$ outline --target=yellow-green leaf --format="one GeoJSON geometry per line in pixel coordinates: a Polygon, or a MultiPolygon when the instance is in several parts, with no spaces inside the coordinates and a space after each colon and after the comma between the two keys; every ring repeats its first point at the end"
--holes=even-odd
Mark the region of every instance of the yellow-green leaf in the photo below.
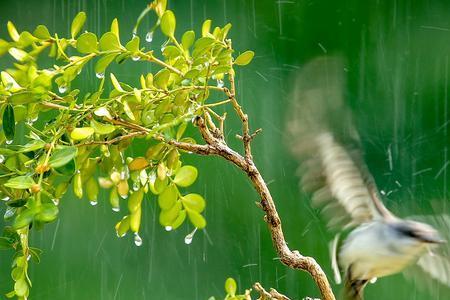
{"type": "Polygon", "coordinates": [[[167,210],[171,208],[175,203],[178,198],[178,191],[177,187],[173,184],[171,184],[159,195],[158,199],[158,203],[161,209],[163,210],[167,210]]]}
{"type": "Polygon", "coordinates": [[[120,39],[119,30],[119,26],[117,18],[114,18],[111,24],[111,32],[115,34],[117,37],[118,38],[120,39]]]}
{"type": "Polygon", "coordinates": [[[241,54],[235,59],[234,64],[243,66],[249,64],[253,58],[254,56],[254,52],[249,50],[241,54]]]}
{"type": "Polygon", "coordinates": [[[111,81],[113,85],[116,90],[123,93],[125,92],[121,86],[119,82],[113,73],[110,73],[110,75],[111,81]]]}
{"type": "Polygon", "coordinates": [[[111,63],[118,55],[118,53],[111,53],[103,56],[96,62],[95,67],[95,71],[97,75],[102,77],[102,75],[104,75],[106,69],[111,63]]]}
{"type": "Polygon", "coordinates": [[[14,79],[10,74],[5,71],[2,71],[0,74],[1,74],[1,78],[2,82],[6,89],[6,90],[10,90],[11,92],[15,92],[23,88],[14,80],[14,79]]]}
{"type": "Polygon", "coordinates": [[[227,278],[227,279],[225,283],[225,290],[229,296],[234,296],[237,290],[237,286],[236,281],[232,278],[227,278]]]}
{"type": "Polygon", "coordinates": [[[19,176],[11,178],[5,183],[4,184],[5,187],[7,187],[15,189],[28,189],[32,187],[35,183],[31,177],[27,175],[23,175],[25,176],[19,176]]]}
{"type": "Polygon", "coordinates": [[[149,165],[149,163],[146,158],[142,157],[136,157],[129,163],[128,167],[130,171],[134,171],[141,170],[145,168],[149,165]]]}
{"type": "Polygon", "coordinates": [[[118,37],[112,32],[105,32],[100,39],[99,44],[100,50],[105,51],[117,50],[120,49],[120,43],[118,37]]]}
{"type": "Polygon", "coordinates": [[[115,131],[116,129],[116,127],[114,125],[110,124],[105,124],[98,122],[93,119],[92,118],[90,124],[93,129],[94,129],[95,133],[102,135],[109,134],[115,131]]]}
{"type": "Polygon", "coordinates": [[[202,27],[202,35],[203,37],[207,36],[210,32],[211,24],[212,23],[210,19],[208,19],[204,21],[202,27]]]}
{"type": "Polygon", "coordinates": [[[84,54],[96,52],[98,47],[97,46],[97,36],[93,33],[89,32],[85,32],[78,37],[76,47],[79,52],[84,54]]]}
{"type": "Polygon", "coordinates": [[[193,210],[188,209],[186,210],[189,218],[192,224],[199,229],[203,229],[206,225],[206,221],[204,217],[199,213],[193,210]]]}
{"type": "Polygon", "coordinates": [[[144,196],[144,192],[143,188],[142,188],[137,191],[131,194],[128,200],[128,208],[130,212],[131,213],[135,212],[137,209],[141,207],[141,204],[144,196]]]}
{"type": "Polygon", "coordinates": [[[189,49],[193,44],[195,39],[195,32],[191,30],[184,33],[182,37],[182,45],[185,50],[189,49]]]}
{"type": "Polygon", "coordinates": [[[94,134],[95,130],[91,127],[82,127],[73,129],[70,135],[72,139],[76,140],[80,140],[85,139],[89,137],[94,134]]]}
{"type": "Polygon", "coordinates": [[[155,86],[156,87],[162,89],[167,89],[167,87],[170,77],[170,71],[166,69],[161,69],[154,77],[153,82],[155,86]]]}
{"type": "Polygon", "coordinates": [[[61,146],[61,148],[57,148],[52,154],[48,162],[51,168],[59,168],[67,164],[76,156],[77,152],[77,147],[73,146],[61,146]]]}
{"type": "Polygon", "coordinates": [[[44,40],[52,38],[51,37],[51,36],[48,29],[45,25],[38,25],[32,34],[36,37],[40,39],[44,39],[44,40]]]}
{"type": "Polygon", "coordinates": [[[20,36],[17,30],[14,25],[11,21],[8,21],[7,24],[7,29],[10,36],[13,41],[17,42],[19,40],[20,36]]]}
{"type": "Polygon", "coordinates": [[[72,38],[75,38],[77,34],[81,31],[82,27],[83,27],[86,20],[86,16],[85,12],[79,12],[75,17],[71,25],[71,34],[72,38]]]}
{"type": "Polygon", "coordinates": [[[170,209],[161,211],[159,217],[159,221],[162,226],[171,226],[172,224],[176,219],[181,211],[182,207],[181,203],[180,202],[176,202],[170,209]]]}
{"type": "Polygon", "coordinates": [[[177,172],[173,181],[175,183],[179,186],[183,187],[187,187],[194,183],[198,175],[198,173],[197,169],[193,166],[183,166],[177,172]]]}
{"type": "Polygon", "coordinates": [[[173,228],[171,229],[174,230],[178,228],[178,227],[182,225],[186,218],[186,210],[181,210],[178,216],[173,222],[173,223],[169,225],[173,228]]]}
{"type": "Polygon", "coordinates": [[[176,21],[175,16],[172,11],[168,10],[166,10],[163,15],[161,19],[161,30],[166,36],[171,37],[173,38],[174,36],[176,25],[176,21]]]}
{"type": "Polygon", "coordinates": [[[181,198],[183,205],[189,209],[194,210],[200,213],[205,209],[206,203],[204,199],[201,195],[193,193],[186,195],[181,198]]]}

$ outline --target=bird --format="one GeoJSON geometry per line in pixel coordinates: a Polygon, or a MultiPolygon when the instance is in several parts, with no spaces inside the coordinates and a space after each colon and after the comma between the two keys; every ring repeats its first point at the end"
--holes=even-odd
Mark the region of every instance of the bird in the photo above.
{"type": "Polygon", "coordinates": [[[359,300],[364,298],[364,289],[369,282],[375,282],[378,278],[402,272],[409,272],[414,267],[413,275],[423,274],[421,281],[434,280],[450,288],[450,253],[448,245],[438,228],[448,235],[450,230],[450,217],[446,215],[438,216],[401,218],[390,211],[383,203],[375,181],[364,161],[360,138],[354,124],[351,111],[346,105],[345,98],[346,70],[343,57],[334,55],[316,57],[301,67],[293,77],[291,99],[286,122],[286,141],[293,155],[299,162],[298,174],[301,178],[300,184],[304,191],[310,194],[312,205],[321,209],[321,214],[328,220],[328,228],[336,235],[330,244],[331,263],[336,283],[341,283],[344,274],[344,299],[359,300]]]}

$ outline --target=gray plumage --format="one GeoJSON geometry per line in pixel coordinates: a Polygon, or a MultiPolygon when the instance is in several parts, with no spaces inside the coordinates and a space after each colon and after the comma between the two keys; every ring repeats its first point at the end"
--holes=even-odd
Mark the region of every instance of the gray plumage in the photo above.
{"type": "MultiPolygon", "coordinates": [[[[436,229],[420,218],[415,221],[398,218],[383,205],[376,184],[362,158],[359,136],[354,127],[350,111],[344,104],[345,96],[343,90],[345,83],[344,69],[342,60],[338,58],[320,57],[305,65],[297,75],[292,96],[292,105],[289,111],[286,129],[288,133],[287,141],[292,152],[300,163],[299,172],[302,188],[312,195],[312,205],[321,208],[321,212],[328,220],[328,227],[337,234],[332,246],[332,265],[335,270],[336,281],[340,282],[340,270],[345,274],[345,294],[347,299],[362,299],[364,286],[377,278],[401,272],[409,266],[416,265],[426,276],[450,287],[450,262],[448,254],[443,252],[439,255],[434,255],[430,252],[444,241],[436,229]],[[338,240],[343,229],[352,229],[338,250],[338,240]]],[[[450,218],[443,216],[440,223],[450,224],[450,218]]],[[[410,274],[420,274],[417,270],[410,274]]]]}

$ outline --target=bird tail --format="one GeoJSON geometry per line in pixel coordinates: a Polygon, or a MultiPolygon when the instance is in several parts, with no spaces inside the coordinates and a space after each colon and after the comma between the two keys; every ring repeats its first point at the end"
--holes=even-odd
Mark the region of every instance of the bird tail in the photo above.
{"type": "Polygon", "coordinates": [[[348,300],[362,300],[364,299],[363,294],[364,287],[365,287],[368,281],[366,280],[346,280],[345,285],[344,291],[344,295],[343,299],[348,300]]]}

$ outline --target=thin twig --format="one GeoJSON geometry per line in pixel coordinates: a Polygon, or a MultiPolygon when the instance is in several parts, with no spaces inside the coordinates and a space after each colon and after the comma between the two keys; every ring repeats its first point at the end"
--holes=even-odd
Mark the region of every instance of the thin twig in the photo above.
{"type": "Polygon", "coordinates": [[[260,300],[290,300],[289,298],[284,295],[280,293],[276,290],[272,288],[271,288],[269,292],[265,290],[259,282],[256,282],[253,286],[253,287],[260,295],[261,296],[257,299],[260,300]]]}

